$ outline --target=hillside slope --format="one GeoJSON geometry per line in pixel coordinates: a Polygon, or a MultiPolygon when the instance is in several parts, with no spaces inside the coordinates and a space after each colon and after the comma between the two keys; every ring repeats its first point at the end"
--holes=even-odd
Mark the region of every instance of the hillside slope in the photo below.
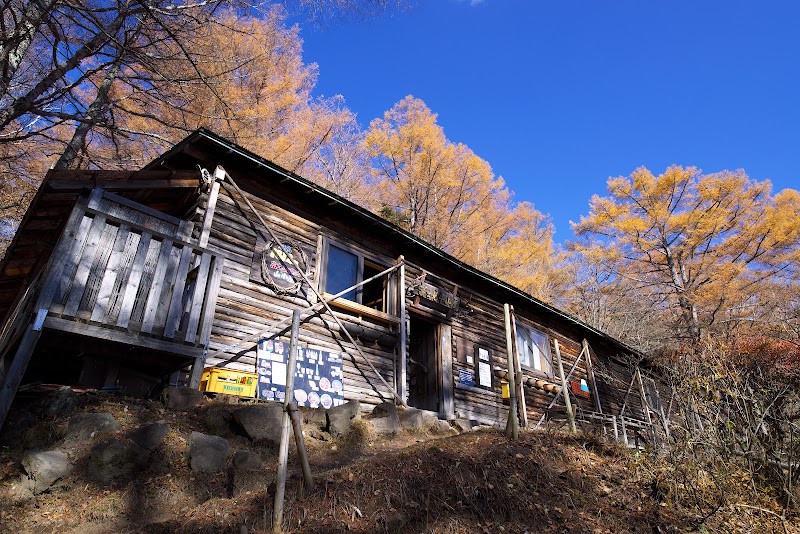
{"type": "MultiPolygon", "coordinates": [[[[710,489],[679,483],[669,463],[650,454],[631,452],[594,435],[570,436],[557,431],[523,432],[518,442],[510,442],[498,431],[486,429],[441,438],[417,431],[385,439],[370,433],[366,425],[356,424],[349,435],[334,439],[321,432],[310,432],[307,441],[318,487],[303,495],[300,479],[295,472],[288,485],[285,527],[292,532],[324,533],[339,532],[532,532],[675,532],[693,530],[704,532],[800,532],[795,521],[781,518],[774,501],[733,503],[709,512],[710,489]]],[[[71,413],[111,413],[122,428],[106,435],[92,436],[90,441],[67,451],[76,468],[46,491],[35,495],[23,490],[21,462],[24,450],[58,447],[66,431],[66,419],[62,416],[52,417],[53,399],[34,400],[17,407],[0,440],[0,532],[79,532],[83,534],[106,532],[271,532],[272,497],[269,486],[275,477],[275,451],[270,446],[252,442],[238,433],[230,415],[237,406],[213,401],[186,413],[168,411],[159,403],[89,392],[81,396],[71,413]],[[117,436],[154,420],[170,427],[163,440],[140,468],[103,483],[91,475],[99,439],[117,436]],[[238,469],[231,466],[217,473],[192,472],[186,461],[187,440],[194,429],[226,437],[233,451],[248,450],[258,453],[265,461],[258,469],[238,469]]],[[[296,459],[290,456],[290,465],[296,470],[296,459]]]]}

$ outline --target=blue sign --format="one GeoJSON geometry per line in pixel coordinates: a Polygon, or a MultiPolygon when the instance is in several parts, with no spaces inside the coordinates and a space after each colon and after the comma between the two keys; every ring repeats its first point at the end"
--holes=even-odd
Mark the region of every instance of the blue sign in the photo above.
{"type": "MultiPolygon", "coordinates": [[[[342,358],[341,354],[327,351],[319,348],[299,347],[296,359],[296,367],[294,377],[294,398],[298,405],[313,408],[321,407],[327,409],[344,403],[343,387],[342,358]]],[[[258,378],[257,395],[259,399],[283,402],[285,398],[289,343],[272,339],[261,339],[258,344],[257,357],[257,368],[258,378]]]]}

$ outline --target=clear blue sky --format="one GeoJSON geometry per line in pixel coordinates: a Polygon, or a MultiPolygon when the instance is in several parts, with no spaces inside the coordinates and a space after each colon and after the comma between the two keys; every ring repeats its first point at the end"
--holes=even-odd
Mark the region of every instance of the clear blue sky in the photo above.
{"type": "Polygon", "coordinates": [[[414,10],[365,21],[346,21],[325,29],[302,27],[305,62],[319,64],[318,95],[342,94],[364,127],[409,93],[422,99],[437,116],[449,139],[464,143],[493,166],[495,174],[503,176],[516,199],[532,201],[539,210],[553,216],[559,242],[573,237],[568,223],[587,213],[591,194],[604,194],[607,177],[629,174],[640,165],[661,173],[669,164],[694,165],[706,172],[743,168],[754,179],[772,179],[776,190],[800,187],[800,1],[741,1],[493,0],[420,0],[414,10]]]}

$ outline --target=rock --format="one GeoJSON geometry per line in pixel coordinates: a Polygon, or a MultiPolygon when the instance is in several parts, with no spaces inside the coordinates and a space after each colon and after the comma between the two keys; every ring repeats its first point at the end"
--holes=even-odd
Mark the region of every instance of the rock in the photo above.
{"type": "Polygon", "coordinates": [[[236,452],[233,459],[233,463],[236,468],[243,469],[259,469],[262,465],[262,458],[256,452],[244,450],[241,450],[236,452]]]}
{"type": "Polygon", "coordinates": [[[88,475],[91,480],[107,483],[130,474],[136,469],[140,456],[140,450],[136,443],[130,439],[124,439],[110,438],[95,444],[92,448],[88,465],[88,475]]]}
{"type": "Polygon", "coordinates": [[[65,453],[60,451],[52,450],[50,451],[32,452],[26,452],[23,456],[21,461],[26,475],[23,474],[22,485],[31,490],[34,494],[38,494],[50,488],[56,481],[70,473],[74,467],[65,453]]]}
{"type": "Polygon", "coordinates": [[[381,434],[394,434],[399,433],[402,429],[396,407],[392,402],[385,402],[376,406],[373,411],[368,420],[376,433],[381,434]]]}
{"type": "Polygon", "coordinates": [[[88,413],[72,416],[69,420],[68,427],[63,442],[65,447],[74,447],[90,441],[98,434],[117,431],[122,427],[110,413],[88,413]]]}
{"type": "Polygon", "coordinates": [[[26,432],[36,425],[37,419],[33,414],[25,410],[13,410],[10,411],[5,423],[2,427],[2,433],[0,433],[0,447],[11,447],[24,441],[26,432]]]}
{"type": "Polygon", "coordinates": [[[430,427],[432,432],[437,434],[452,433],[453,429],[450,424],[446,421],[437,419],[435,423],[430,427]]]}
{"type": "Polygon", "coordinates": [[[188,455],[190,468],[194,471],[201,472],[216,472],[225,468],[227,463],[227,459],[230,452],[230,444],[222,437],[203,434],[199,432],[192,432],[188,441],[188,447],[187,451],[188,455]]]}
{"type": "Polygon", "coordinates": [[[146,424],[128,433],[127,436],[142,452],[149,453],[158,447],[162,442],[164,437],[169,430],[169,426],[163,423],[155,422],[146,424]]]}
{"type": "Polygon", "coordinates": [[[422,411],[414,408],[408,408],[398,411],[399,420],[403,429],[408,430],[416,430],[414,431],[424,430],[426,427],[425,419],[422,411]]]}
{"type": "Polygon", "coordinates": [[[453,427],[460,433],[467,432],[471,431],[473,427],[472,420],[462,419],[458,418],[460,419],[455,419],[452,423],[453,427]]]}
{"type": "Polygon", "coordinates": [[[78,405],[78,401],[77,394],[68,386],[64,386],[54,393],[48,406],[45,412],[48,417],[53,418],[65,418],[70,416],[76,409],[78,405]]]}
{"type": "Polygon", "coordinates": [[[197,406],[205,402],[205,397],[202,391],[186,387],[169,386],[162,393],[162,401],[168,409],[178,411],[184,411],[197,406]]]}
{"type": "Polygon", "coordinates": [[[349,432],[353,421],[360,419],[360,403],[355,399],[341,405],[332,407],[326,413],[328,431],[333,437],[343,435],[349,432]]]}
{"type": "MultiPolygon", "coordinates": [[[[436,414],[432,412],[428,411],[421,411],[425,427],[430,429],[436,426],[440,420],[436,414]]],[[[448,426],[449,428],[449,423],[448,426]]]]}
{"type": "Polygon", "coordinates": [[[383,417],[395,415],[397,414],[397,409],[396,405],[392,402],[384,402],[375,406],[372,411],[371,414],[372,417],[383,417]]]}
{"type": "Polygon", "coordinates": [[[303,420],[304,428],[313,428],[324,432],[328,427],[327,410],[320,408],[301,408],[301,412],[303,416],[303,420]]]}
{"type": "Polygon", "coordinates": [[[268,403],[246,406],[234,412],[233,417],[236,422],[253,442],[264,442],[276,445],[280,443],[281,426],[283,411],[283,405],[276,402],[268,402],[268,403]]]}

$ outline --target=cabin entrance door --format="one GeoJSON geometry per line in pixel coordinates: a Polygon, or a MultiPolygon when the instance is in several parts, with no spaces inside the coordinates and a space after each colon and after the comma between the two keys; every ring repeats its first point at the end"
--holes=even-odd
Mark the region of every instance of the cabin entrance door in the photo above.
{"type": "Polygon", "coordinates": [[[441,385],[441,370],[438,346],[438,336],[439,326],[435,323],[427,321],[412,314],[410,318],[408,363],[409,387],[408,405],[420,409],[438,412],[440,408],[441,385]]]}

